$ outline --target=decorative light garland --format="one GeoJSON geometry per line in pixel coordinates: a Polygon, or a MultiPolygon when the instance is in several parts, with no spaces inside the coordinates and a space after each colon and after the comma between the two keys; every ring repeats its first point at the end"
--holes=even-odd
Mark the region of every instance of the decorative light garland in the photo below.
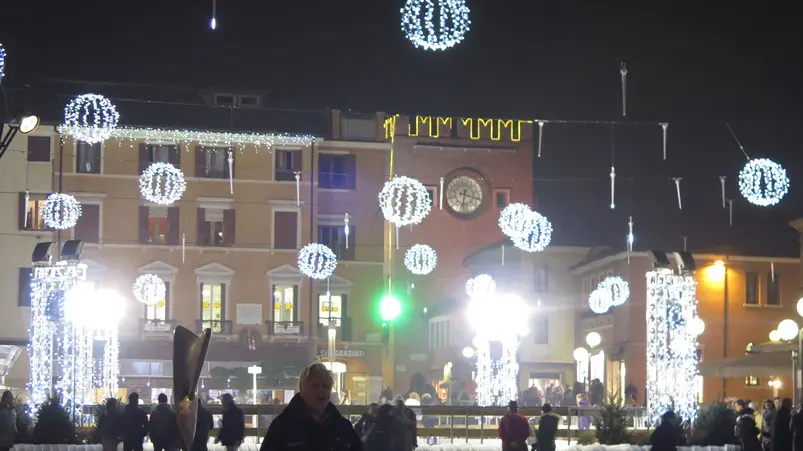
{"type": "Polygon", "coordinates": [[[164,282],[159,276],[152,274],[142,274],[135,279],[132,288],[133,294],[136,300],[147,305],[152,305],[160,301],[165,299],[166,291],[166,286],[164,282]]]}
{"type": "Polygon", "coordinates": [[[403,176],[397,176],[385,183],[378,197],[380,207],[386,220],[399,227],[420,223],[431,211],[431,199],[425,186],[417,180],[403,176]]]}
{"type": "Polygon", "coordinates": [[[0,45],[0,81],[1,81],[5,74],[6,52],[1,42],[0,45]]]}
{"type": "Polygon", "coordinates": [[[407,38],[413,43],[416,48],[421,48],[425,50],[445,50],[454,46],[462,41],[469,30],[471,24],[469,16],[470,10],[464,0],[408,0],[401,10],[402,17],[401,26],[407,38]],[[439,10],[439,17],[436,25],[434,17],[436,8],[439,10]]]}
{"type": "Polygon", "coordinates": [[[404,259],[404,264],[411,273],[418,275],[426,275],[432,272],[437,265],[437,254],[433,248],[424,244],[415,244],[406,251],[404,259]]]}
{"type": "Polygon", "coordinates": [[[71,195],[60,193],[55,193],[48,196],[41,208],[41,215],[43,220],[48,227],[59,230],[63,230],[71,228],[75,226],[82,213],[81,204],[71,195]]]}
{"type": "Polygon", "coordinates": [[[80,141],[92,144],[100,143],[109,138],[113,130],[119,122],[119,115],[115,107],[110,100],[101,95],[95,94],[83,94],[71,100],[65,107],[65,127],[71,128],[73,137],[80,141]]]}
{"type": "Polygon", "coordinates": [[[481,274],[468,280],[465,286],[467,295],[471,298],[490,297],[494,296],[496,288],[496,283],[490,275],[486,274],[481,274]]]}
{"type": "Polygon", "coordinates": [[[499,227],[504,234],[509,237],[523,237],[527,231],[526,223],[532,211],[528,205],[521,203],[511,203],[500,212],[498,223],[499,227]]]}
{"type": "Polygon", "coordinates": [[[604,314],[611,308],[612,304],[611,293],[608,291],[597,288],[590,293],[588,302],[591,310],[595,313],[600,314],[604,314]]]}
{"type": "Polygon", "coordinates": [[[139,179],[140,192],[145,199],[151,202],[162,205],[170,205],[179,200],[186,190],[186,182],[182,171],[169,163],[157,162],[152,164],[144,170],[139,179]]]}
{"type": "MultiPolygon", "coordinates": [[[[277,145],[288,145],[309,146],[315,142],[315,136],[309,135],[252,133],[238,132],[225,132],[190,130],[177,130],[150,128],[116,127],[111,133],[108,139],[126,140],[134,142],[139,141],[170,142],[185,144],[185,148],[189,151],[191,143],[207,144],[211,145],[225,143],[237,148],[240,152],[245,151],[245,146],[250,145],[256,146],[257,151],[261,148],[269,149],[277,145]]],[[[75,137],[78,131],[75,127],[61,126],[56,129],[64,137],[75,137]]]]}
{"type": "Polygon", "coordinates": [[[629,284],[619,276],[611,276],[606,278],[597,285],[597,290],[609,293],[610,301],[610,305],[616,307],[624,304],[629,299],[630,293],[629,284]]]}
{"type": "Polygon", "coordinates": [[[310,243],[303,247],[299,252],[297,261],[299,270],[310,278],[321,280],[328,278],[332,275],[337,265],[337,258],[334,252],[328,247],[319,243],[310,243]]]}
{"type": "Polygon", "coordinates": [[[694,321],[697,317],[696,282],[692,274],[675,274],[669,269],[660,269],[646,273],[647,287],[646,321],[647,399],[648,418],[656,424],[661,415],[671,408],[685,421],[690,424],[694,421],[697,411],[697,397],[695,379],[698,373],[697,337],[694,328],[694,321]]]}
{"type": "Polygon", "coordinates": [[[751,203],[760,206],[769,206],[776,205],[788,193],[790,181],[784,168],[779,164],[769,159],[763,158],[759,159],[750,159],[739,174],[739,189],[742,195],[751,203]]]}
{"type": "Polygon", "coordinates": [[[531,212],[524,223],[525,232],[523,235],[511,237],[514,246],[526,252],[542,252],[550,243],[553,229],[550,221],[545,217],[536,212],[531,212]]]}

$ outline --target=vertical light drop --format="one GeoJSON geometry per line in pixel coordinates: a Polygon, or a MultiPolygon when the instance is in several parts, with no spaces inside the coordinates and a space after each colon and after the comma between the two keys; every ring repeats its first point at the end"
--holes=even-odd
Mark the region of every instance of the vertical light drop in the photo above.
{"type": "Polygon", "coordinates": [[[610,174],[611,184],[611,200],[610,207],[611,209],[615,209],[615,179],[616,175],[614,165],[613,167],[612,165],[610,174]]]}
{"type": "Polygon", "coordinates": [[[186,262],[185,261],[186,247],[186,233],[184,232],[182,232],[182,263],[186,262]]]}
{"type": "Polygon", "coordinates": [[[300,177],[301,173],[299,172],[295,172],[294,175],[295,175],[296,187],[296,198],[297,206],[300,205],[300,177]]]}
{"type": "Polygon", "coordinates": [[[443,199],[444,181],[445,181],[444,177],[440,177],[439,184],[439,209],[442,210],[443,208],[443,199]]]}
{"type": "Polygon", "coordinates": [[[344,233],[346,241],[345,246],[346,249],[349,249],[349,242],[350,228],[349,224],[350,220],[350,217],[348,213],[345,213],[344,218],[344,233]]]}
{"type": "Polygon", "coordinates": [[[729,207],[729,226],[732,227],[733,223],[733,199],[729,199],[727,200],[729,207]]]}
{"type": "Polygon", "coordinates": [[[679,177],[675,177],[677,178],[672,178],[675,184],[676,188],[677,198],[679,210],[682,210],[682,202],[680,188],[680,181],[683,179],[679,177]]]}
{"type": "Polygon", "coordinates": [[[626,108],[627,104],[626,100],[627,86],[627,75],[628,71],[626,62],[621,62],[620,69],[621,79],[622,101],[622,116],[626,116],[626,108]]]}
{"type": "Polygon", "coordinates": [[[667,131],[669,123],[664,122],[660,123],[662,130],[663,152],[663,159],[666,160],[667,158],[667,131]]]}
{"type": "Polygon", "coordinates": [[[722,208],[726,208],[725,186],[726,180],[726,176],[720,176],[721,190],[722,208]]]}
{"type": "Polygon", "coordinates": [[[543,128],[545,123],[542,119],[537,121],[538,125],[538,142],[537,155],[539,159],[541,156],[542,146],[543,128]]]}
{"type": "Polygon", "coordinates": [[[228,164],[229,174],[230,194],[234,195],[233,194],[233,163],[234,161],[233,154],[232,150],[228,150],[228,164]]]}
{"type": "Polygon", "coordinates": [[[215,31],[217,25],[216,18],[216,0],[212,0],[212,16],[210,20],[210,28],[215,31]]]}
{"type": "Polygon", "coordinates": [[[28,211],[30,199],[30,195],[28,190],[26,190],[25,195],[25,211],[24,211],[20,213],[24,215],[24,228],[28,227],[27,219],[28,221],[28,211]]]}

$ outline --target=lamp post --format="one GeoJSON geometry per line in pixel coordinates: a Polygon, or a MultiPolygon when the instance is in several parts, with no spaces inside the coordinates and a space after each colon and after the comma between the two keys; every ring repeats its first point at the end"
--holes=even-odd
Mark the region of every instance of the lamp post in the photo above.
{"type": "MultiPolygon", "coordinates": [[[[258,404],[257,381],[257,376],[262,373],[262,367],[256,365],[248,367],[248,373],[252,375],[253,385],[253,404],[256,405],[258,404]]],[[[255,428],[259,428],[258,419],[258,415],[254,414],[252,420],[255,428]]]]}

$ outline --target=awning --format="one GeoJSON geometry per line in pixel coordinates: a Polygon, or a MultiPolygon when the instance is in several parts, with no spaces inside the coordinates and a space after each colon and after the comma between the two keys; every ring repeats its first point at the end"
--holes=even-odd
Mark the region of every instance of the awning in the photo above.
{"type": "Polygon", "coordinates": [[[701,362],[699,366],[699,371],[703,376],[707,376],[729,378],[741,378],[749,376],[765,377],[789,375],[792,371],[792,358],[791,353],[785,352],[779,352],[775,353],[759,353],[727,358],[722,360],[701,362]]]}

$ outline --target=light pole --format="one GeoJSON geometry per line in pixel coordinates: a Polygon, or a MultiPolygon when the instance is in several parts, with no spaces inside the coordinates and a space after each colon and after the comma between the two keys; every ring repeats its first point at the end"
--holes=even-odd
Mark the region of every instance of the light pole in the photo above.
{"type": "MultiPolygon", "coordinates": [[[[258,375],[262,373],[262,367],[256,365],[248,367],[248,373],[252,375],[253,381],[253,405],[258,405],[257,380],[258,375]]],[[[254,414],[252,420],[255,428],[259,428],[258,421],[258,415],[254,414]]]]}
{"type": "MultiPolygon", "coordinates": [[[[336,358],[336,338],[337,332],[335,319],[330,319],[328,326],[328,349],[329,367],[331,371],[334,371],[335,364],[336,358]]],[[[336,387],[340,392],[341,387],[336,387]]]]}

